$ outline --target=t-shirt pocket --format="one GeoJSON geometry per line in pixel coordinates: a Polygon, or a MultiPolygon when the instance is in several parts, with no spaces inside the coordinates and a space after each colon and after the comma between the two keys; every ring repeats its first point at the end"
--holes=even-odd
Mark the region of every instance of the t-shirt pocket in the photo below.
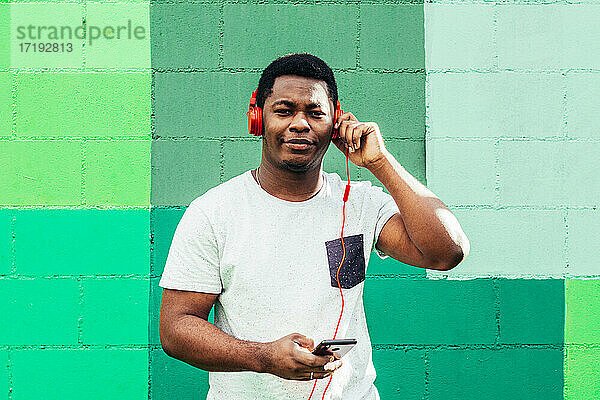
{"type": "MultiPolygon", "coordinates": [[[[339,273],[339,281],[342,289],[347,289],[352,288],[365,280],[365,269],[364,246],[363,234],[344,237],[344,245],[346,253],[344,260],[339,273]]],[[[327,252],[331,283],[332,287],[338,288],[337,272],[343,255],[342,243],[341,239],[337,239],[325,242],[327,252]]]]}

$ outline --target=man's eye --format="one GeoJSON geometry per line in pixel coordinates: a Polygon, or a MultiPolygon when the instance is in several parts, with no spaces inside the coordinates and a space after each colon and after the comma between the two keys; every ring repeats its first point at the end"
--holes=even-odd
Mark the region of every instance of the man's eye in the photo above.
{"type": "Polygon", "coordinates": [[[313,111],[313,115],[317,116],[319,117],[324,115],[324,113],[319,111],[315,111],[314,113],[313,111]]]}
{"type": "Polygon", "coordinates": [[[275,111],[277,113],[282,113],[286,114],[290,112],[289,110],[284,109],[280,109],[275,111]]]}

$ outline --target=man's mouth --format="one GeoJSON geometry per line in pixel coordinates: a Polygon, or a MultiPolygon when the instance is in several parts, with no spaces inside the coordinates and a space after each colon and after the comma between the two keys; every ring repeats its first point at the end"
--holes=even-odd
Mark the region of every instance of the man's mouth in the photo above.
{"type": "Polygon", "coordinates": [[[292,139],[290,140],[289,140],[284,143],[288,148],[296,150],[304,150],[308,149],[312,146],[314,146],[314,143],[306,139],[292,139]]]}
{"type": "Polygon", "coordinates": [[[312,142],[307,139],[294,138],[296,139],[291,139],[286,142],[289,143],[306,144],[313,144],[312,142]]]}

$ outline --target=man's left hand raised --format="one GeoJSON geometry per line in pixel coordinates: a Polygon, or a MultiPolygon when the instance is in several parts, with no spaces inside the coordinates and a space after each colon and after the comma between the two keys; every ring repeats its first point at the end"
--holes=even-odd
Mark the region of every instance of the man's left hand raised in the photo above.
{"type": "Polygon", "coordinates": [[[349,154],[349,160],[357,166],[368,168],[376,163],[385,157],[386,149],[377,123],[373,122],[360,122],[352,113],[348,112],[341,115],[335,123],[334,128],[339,127],[339,138],[331,140],[345,155],[348,148],[349,154]]]}

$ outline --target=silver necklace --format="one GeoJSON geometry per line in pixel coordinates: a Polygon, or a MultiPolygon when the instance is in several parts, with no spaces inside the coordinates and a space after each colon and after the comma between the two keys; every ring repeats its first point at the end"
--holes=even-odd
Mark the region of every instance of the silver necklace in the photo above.
{"type": "MultiPolygon", "coordinates": [[[[256,170],[256,178],[258,183],[260,187],[264,190],[260,182],[259,175],[260,165],[256,170]]],[[[323,182],[321,186],[318,191],[314,194],[309,199],[315,196],[319,193],[325,182],[325,179],[323,179],[323,182]]]]}
{"type": "Polygon", "coordinates": [[[262,186],[260,182],[259,175],[259,168],[261,167],[258,167],[256,171],[256,177],[259,185],[262,189],[262,186]]]}

